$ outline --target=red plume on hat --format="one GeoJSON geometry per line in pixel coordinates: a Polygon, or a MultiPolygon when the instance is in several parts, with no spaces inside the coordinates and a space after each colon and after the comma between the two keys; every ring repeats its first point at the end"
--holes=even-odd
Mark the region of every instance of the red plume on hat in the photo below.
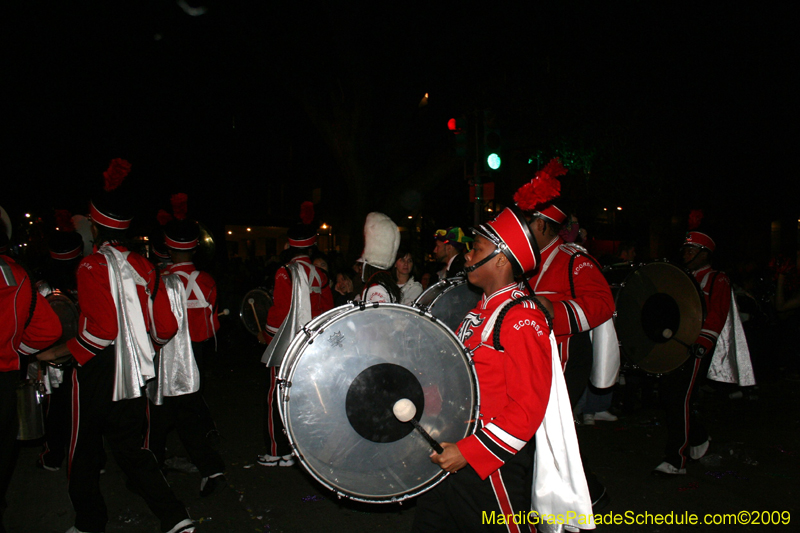
{"type": "Polygon", "coordinates": [[[172,215],[169,214],[166,210],[162,209],[160,209],[157,214],[157,218],[159,225],[163,226],[173,219],[172,215]]]}
{"type": "Polygon", "coordinates": [[[303,224],[309,225],[313,222],[315,214],[314,209],[314,204],[310,201],[306,201],[301,204],[300,218],[303,224]]]}
{"type": "Polygon", "coordinates": [[[171,196],[171,199],[170,199],[173,211],[174,217],[179,220],[183,220],[186,219],[188,208],[188,198],[187,194],[183,193],[179,193],[171,196]]]}
{"type": "Polygon", "coordinates": [[[534,179],[530,182],[522,186],[515,194],[513,198],[517,206],[524,211],[534,211],[540,206],[556,198],[560,195],[561,185],[557,177],[566,174],[568,171],[561,163],[559,158],[554,158],[543,168],[536,172],[534,179]]]}
{"type": "Polygon", "coordinates": [[[112,191],[119,187],[131,170],[131,164],[126,160],[119,158],[111,159],[111,162],[108,168],[103,174],[105,182],[104,186],[104,190],[108,192],[112,191]]]}
{"type": "Polygon", "coordinates": [[[59,209],[55,211],[55,216],[56,226],[58,230],[68,232],[75,231],[75,227],[73,223],[71,213],[67,210],[59,209]]]}
{"type": "Polygon", "coordinates": [[[692,231],[698,228],[703,219],[704,215],[703,211],[699,209],[695,209],[690,212],[688,220],[688,230],[692,231]]]}

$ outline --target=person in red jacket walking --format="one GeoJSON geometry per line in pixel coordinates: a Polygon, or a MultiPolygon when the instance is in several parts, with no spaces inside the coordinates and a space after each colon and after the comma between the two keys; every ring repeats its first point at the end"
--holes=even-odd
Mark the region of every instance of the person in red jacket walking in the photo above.
{"type": "Polygon", "coordinates": [[[290,326],[294,324],[299,327],[305,324],[298,322],[298,311],[301,306],[307,314],[306,319],[313,318],[333,308],[333,297],[327,275],[324,270],[316,268],[311,262],[310,251],[317,241],[317,229],[312,224],[314,217],[312,202],[304,202],[301,207],[301,223],[289,228],[288,243],[292,253],[291,260],[276,272],[273,293],[273,303],[268,312],[266,328],[258,340],[269,345],[262,359],[269,369],[269,378],[264,409],[264,441],[268,452],[257,457],[259,465],[288,467],[294,464],[292,452],[278,409],[278,389],[276,381],[278,370],[289,341],[295,333],[290,326]],[[295,285],[304,285],[305,289],[295,288],[295,285]]]}
{"type": "MultiPolygon", "coordinates": [[[[471,531],[534,531],[535,525],[515,523],[512,515],[529,516],[532,504],[532,490],[536,485],[534,474],[534,452],[544,454],[535,461],[542,465],[549,450],[539,450],[534,439],[550,409],[548,405],[559,378],[563,390],[563,379],[553,357],[554,344],[546,316],[535,300],[527,298],[516,280],[525,272],[533,271],[539,263],[538,250],[522,216],[507,208],[494,220],[474,229],[476,236],[472,250],[466,254],[465,268],[469,281],[484,292],[476,308],[466,315],[456,333],[472,355],[480,389],[480,427],[475,434],[454,443],[441,442],[443,453],[431,454],[431,461],[452,474],[418,500],[413,532],[471,531]],[[487,524],[484,517],[502,515],[506,520],[487,524]]],[[[579,463],[571,465],[560,456],[557,464],[568,483],[584,487],[577,491],[584,497],[568,498],[574,513],[590,509],[589,498],[579,463]]],[[[559,421],[566,417],[565,434],[571,432],[571,445],[566,447],[577,453],[577,443],[569,409],[565,407],[559,421]]],[[[563,486],[554,484],[548,488],[550,502],[541,504],[540,513],[562,495],[563,486]]],[[[552,447],[563,449],[560,442],[552,447]]]]}
{"type": "Polygon", "coordinates": [[[708,370],[717,340],[727,320],[731,303],[731,288],[730,281],[726,274],[712,269],[711,262],[716,245],[712,238],[705,233],[689,231],[681,249],[684,266],[696,279],[704,296],[707,311],[701,331],[689,350],[691,355],[684,365],[663,377],[660,389],[665,415],[667,434],[664,459],[652,472],[657,475],[678,475],[686,473],[686,465],[689,459],[701,459],[709,448],[709,437],[706,429],[691,407],[691,398],[708,370]]]}
{"type": "Polygon", "coordinates": [[[165,290],[159,290],[160,278],[151,262],[123,245],[132,219],[126,208],[127,202],[120,185],[131,170],[130,162],[115,158],[104,174],[105,184],[103,191],[93,196],[90,207],[95,252],[83,259],[78,269],[77,278],[80,311],[78,336],[38,355],[39,360],[54,360],[70,353],[78,365],[73,375],[72,432],[68,462],[69,494],[76,513],[75,524],[70,533],[103,532],[109,516],[100,490],[100,461],[104,438],[119,465],[153,513],[161,520],[161,530],[170,533],[191,533],[195,530],[183,504],[176,498],[161,471],[153,453],[143,446],[143,430],[146,426],[147,401],[144,389],[145,382],[154,377],[154,346],[163,346],[179,329],[165,290]]]}
{"type": "Polygon", "coordinates": [[[182,361],[187,367],[194,363],[197,369],[196,377],[199,383],[191,383],[189,387],[176,387],[161,398],[150,393],[150,430],[148,434],[148,445],[162,466],[165,462],[166,440],[171,429],[175,428],[186,451],[201,475],[200,496],[209,496],[224,480],[225,465],[217,450],[219,435],[208,406],[202,394],[206,367],[206,359],[212,349],[220,326],[216,311],[217,291],[215,281],[209,273],[198,270],[193,261],[194,253],[199,243],[200,229],[197,222],[186,217],[186,195],[182,193],[172,196],[175,218],[164,225],[163,238],[172,262],[165,270],[165,276],[176,275],[185,289],[185,308],[181,309],[180,316],[186,316],[189,342],[176,342],[174,357],[182,361]],[[162,404],[155,404],[160,399],[162,404]]]}
{"type": "Polygon", "coordinates": [[[16,441],[18,432],[17,389],[21,381],[22,358],[27,358],[48,347],[60,338],[62,330],[59,319],[47,301],[34,290],[31,280],[24,269],[6,254],[8,250],[8,235],[0,220],[0,532],[6,532],[3,523],[3,513],[6,507],[5,496],[14,468],[17,450],[16,441]]]}

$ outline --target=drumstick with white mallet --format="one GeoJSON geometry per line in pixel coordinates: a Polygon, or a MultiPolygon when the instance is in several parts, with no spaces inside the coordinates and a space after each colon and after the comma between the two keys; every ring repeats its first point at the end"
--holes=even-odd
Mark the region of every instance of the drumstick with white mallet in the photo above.
{"type": "Polygon", "coordinates": [[[440,444],[432,437],[427,432],[417,421],[414,417],[416,413],[416,406],[412,401],[406,398],[404,398],[397,401],[393,406],[393,413],[398,420],[404,423],[411,422],[414,427],[427,441],[438,454],[442,454],[444,451],[440,444]]]}
{"type": "Polygon", "coordinates": [[[217,314],[217,316],[226,316],[230,314],[229,308],[228,310],[227,308],[217,314]]]}
{"type": "Polygon", "coordinates": [[[251,308],[258,328],[258,332],[261,333],[262,331],[259,321],[259,317],[258,316],[254,305],[255,301],[254,298],[250,298],[249,297],[248,302],[251,308]]]}

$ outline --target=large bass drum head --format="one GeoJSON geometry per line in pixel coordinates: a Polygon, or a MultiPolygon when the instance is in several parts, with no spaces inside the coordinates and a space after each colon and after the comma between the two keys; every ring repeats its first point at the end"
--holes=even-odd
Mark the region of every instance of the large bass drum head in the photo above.
{"type": "Polygon", "coordinates": [[[342,496],[361,501],[383,503],[405,500],[433,487],[448,474],[429,461],[430,445],[409,423],[401,423],[393,416],[392,407],[397,400],[407,398],[415,404],[417,421],[437,441],[456,442],[474,432],[478,405],[477,379],[464,349],[452,332],[430,315],[415,308],[394,304],[381,304],[374,307],[343,306],[314,320],[292,342],[279,373],[283,380],[280,407],[287,433],[302,465],[321,483],[342,496]]]}
{"type": "Polygon", "coordinates": [[[656,262],[644,265],[632,272],[617,293],[615,325],[622,352],[631,363],[648,372],[658,374],[670,372],[683,364],[689,357],[688,348],[696,339],[701,330],[705,311],[703,298],[695,279],[681,268],[666,262],[656,262]]]}
{"type": "Polygon", "coordinates": [[[481,291],[467,282],[463,276],[441,280],[424,291],[415,301],[413,305],[427,311],[440,320],[452,331],[456,330],[465,316],[475,308],[482,295],[481,291]]]}

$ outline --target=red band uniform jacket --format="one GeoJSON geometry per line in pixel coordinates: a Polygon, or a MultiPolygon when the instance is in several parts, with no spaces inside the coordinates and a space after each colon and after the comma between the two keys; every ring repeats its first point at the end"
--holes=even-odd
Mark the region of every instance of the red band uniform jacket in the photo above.
{"type": "MultiPolygon", "coordinates": [[[[281,268],[276,272],[273,293],[273,303],[268,312],[265,334],[266,340],[271,341],[288,315],[291,306],[292,296],[292,282],[286,268],[281,268]]],[[[308,276],[309,282],[312,319],[333,308],[333,297],[326,273],[322,270],[313,266],[308,256],[297,256],[290,261],[301,265],[308,276]]]]}
{"type": "Polygon", "coordinates": [[[179,275],[186,289],[186,294],[188,306],[187,313],[191,342],[202,342],[214,336],[220,325],[216,310],[216,304],[217,294],[215,281],[210,274],[198,270],[192,262],[171,264],[166,272],[179,275]],[[207,305],[203,305],[191,302],[198,302],[198,294],[188,285],[194,272],[198,272],[195,278],[194,283],[201,294],[207,305]]]}
{"type": "Polygon", "coordinates": [[[504,351],[494,350],[491,333],[486,343],[480,341],[485,327],[491,327],[490,318],[499,307],[525,295],[513,283],[489,296],[484,295],[477,307],[467,314],[458,329],[457,336],[472,353],[480,389],[480,429],[473,435],[465,438],[457,443],[460,452],[481,478],[486,479],[521,450],[534,435],[544,417],[551,389],[552,365],[549,331],[544,315],[529,301],[512,307],[502,322],[500,338],[504,351]]]}
{"type": "Polygon", "coordinates": [[[579,247],[566,243],[559,237],[554,240],[541,251],[541,267],[529,282],[535,294],[539,294],[551,300],[554,308],[553,329],[560,351],[562,365],[566,366],[569,356],[569,338],[578,333],[587,332],[611,319],[615,308],[614,300],[607,281],[602,274],[601,269],[596,261],[579,247]]]}
{"type": "Polygon", "coordinates": [[[706,354],[711,354],[727,319],[731,303],[731,288],[730,281],[726,274],[712,269],[710,265],[693,272],[695,278],[700,286],[704,296],[707,312],[700,334],[695,342],[706,348],[706,354]]]}
{"type": "MultiPolygon", "coordinates": [[[[77,271],[77,280],[80,310],[78,336],[67,341],[68,348],[78,363],[83,365],[115,341],[118,334],[117,311],[110,289],[108,267],[105,257],[96,251],[82,260],[77,271]]],[[[147,292],[143,286],[137,285],[138,295],[146,325],[155,346],[164,346],[178,331],[178,324],[171,310],[167,293],[163,287],[159,287],[152,305],[153,310],[152,317],[148,309],[148,301],[155,288],[157,273],[155,267],[143,257],[131,251],[126,259],[147,283],[147,292]]],[[[121,252],[127,252],[126,248],[116,243],[110,243],[121,252]]]]}
{"type": "Polygon", "coordinates": [[[60,338],[62,330],[60,321],[45,298],[35,292],[26,271],[9,257],[2,255],[0,259],[0,328],[0,372],[8,372],[20,369],[20,356],[29,356],[47,348],[60,338]],[[30,316],[34,297],[33,316],[30,316]],[[25,327],[29,317],[31,322],[25,327]]]}

